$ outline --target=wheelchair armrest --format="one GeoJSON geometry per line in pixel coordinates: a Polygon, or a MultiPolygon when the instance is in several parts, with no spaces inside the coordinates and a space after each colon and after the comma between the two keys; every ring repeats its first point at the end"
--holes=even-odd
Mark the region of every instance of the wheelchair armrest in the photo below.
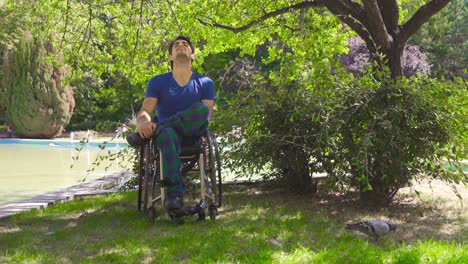
{"type": "Polygon", "coordinates": [[[127,136],[126,139],[129,145],[135,148],[137,148],[141,146],[146,142],[149,142],[150,139],[144,139],[140,137],[139,133],[134,133],[127,136]]]}

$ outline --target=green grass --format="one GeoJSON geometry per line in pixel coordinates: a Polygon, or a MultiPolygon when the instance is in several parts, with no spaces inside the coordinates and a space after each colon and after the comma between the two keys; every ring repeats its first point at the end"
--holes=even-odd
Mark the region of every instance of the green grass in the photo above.
{"type": "Polygon", "coordinates": [[[98,198],[92,198],[54,206],[47,209],[23,213],[0,221],[0,263],[273,263],[461,263],[468,263],[468,244],[455,240],[437,240],[429,238],[408,242],[397,235],[388,237],[376,243],[372,243],[365,237],[345,232],[344,223],[354,217],[362,217],[371,213],[341,203],[336,204],[317,196],[297,196],[278,191],[268,191],[260,187],[237,186],[229,188],[225,196],[225,203],[217,220],[197,221],[197,217],[187,218],[185,225],[177,226],[164,214],[154,223],[149,223],[143,215],[136,210],[136,192],[121,193],[98,198]]]}

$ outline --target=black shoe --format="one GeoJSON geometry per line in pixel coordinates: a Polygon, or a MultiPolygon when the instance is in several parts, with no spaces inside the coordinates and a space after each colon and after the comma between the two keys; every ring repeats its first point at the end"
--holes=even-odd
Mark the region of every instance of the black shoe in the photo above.
{"type": "Polygon", "coordinates": [[[184,205],[183,200],[183,196],[178,196],[176,197],[167,197],[164,202],[164,207],[165,205],[166,210],[173,210],[183,208],[184,205]]]}
{"type": "Polygon", "coordinates": [[[126,139],[130,146],[137,148],[143,145],[145,141],[145,139],[141,138],[139,134],[140,133],[134,133],[127,136],[126,139]]]}

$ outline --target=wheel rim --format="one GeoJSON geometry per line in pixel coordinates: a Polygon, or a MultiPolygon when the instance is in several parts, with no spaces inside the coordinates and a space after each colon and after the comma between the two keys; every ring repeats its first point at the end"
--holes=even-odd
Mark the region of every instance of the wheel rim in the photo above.
{"type": "Polygon", "coordinates": [[[218,177],[218,207],[221,207],[222,203],[222,186],[221,167],[221,161],[219,152],[219,148],[216,139],[216,137],[214,137],[213,144],[215,152],[216,160],[216,166],[218,177]]]}
{"type": "Polygon", "coordinates": [[[212,194],[214,198],[211,202],[214,203],[219,199],[218,194],[218,192],[216,182],[216,171],[214,159],[214,155],[213,151],[214,145],[212,144],[213,140],[211,138],[211,134],[208,134],[207,138],[208,142],[208,151],[210,167],[209,169],[210,175],[210,186],[212,190],[212,194]]]}
{"type": "Polygon", "coordinates": [[[209,212],[210,218],[211,220],[215,220],[216,218],[217,213],[217,209],[215,205],[213,204],[212,203],[209,207],[209,212]]]}
{"type": "Polygon", "coordinates": [[[142,146],[140,147],[139,158],[139,165],[138,184],[138,202],[137,207],[138,205],[138,211],[142,210],[141,209],[142,197],[142,187],[143,169],[144,151],[144,147],[142,146]]]}
{"type": "Polygon", "coordinates": [[[146,143],[148,144],[145,144],[145,170],[144,189],[144,211],[146,214],[148,207],[148,196],[149,194],[148,185],[150,173],[150,149],[150,144],[146,143]]]}

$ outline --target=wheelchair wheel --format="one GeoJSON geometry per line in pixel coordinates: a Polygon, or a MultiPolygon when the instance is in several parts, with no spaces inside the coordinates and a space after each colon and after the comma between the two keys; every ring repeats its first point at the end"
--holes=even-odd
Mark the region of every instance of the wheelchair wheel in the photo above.
{"type": "Polygon", "coordinates": [[[211,220],[216,220],[217,212],[217,208],[214,204],[210,204],[209,209],[208,207],[209,215],[211,220]]]}
{"type": "Polygon", "coordinates": [[[150,144],[145,144],[145,165],[144,184],[143,189],[144,193],[143,196],[144,213],[147,213],[149,196],[150,192],[150,182],[149,180],[152,174],[151,161],[151,153],[150,144]]]}
{"type": "Polygon", "coordinates": [[[219,148],[218,144],[216,140],[216,136],[213,136],[213,144],[215,152],[216,166],[218,182],[218,208],[221,207],[222,203],[222,188],[221,165],[221,161],[219,152],[219,148]]]}
{"type": "Polygon", "coordinates": [[[154,206],[150,206],[148,209],[147,215],[148,217],[149,222],[154,223],[155,219],[159,217],[158,213],[154,206]]]}
{"type": "Polygon", "coordinates": [[[139,158],[139,165],[138,184],[138,199],[137,203],[138,211],[141,211],[142,195],[142,183],[144,175],[144,171],[143,166],[145,154],[144,153],[144,147],[140,147],[139,158]]]}
{"type": "Polygon", "coordinates": [[[198,219],[201,220],[205,220],[206,218],[205,210],[203,209],[204,210],[200,210],[198,213],[198,219]]]}
{"type": "Polygon", "coordinates": [[[216,203],[219,208],[221,206],[222,194],[222,185],[221,172],[218,146],[216,142],[214,134],[208,134],[207,138],[209,151],[208,152],[208,158],[209,166],[208,168],[210,185],[211,191],[212,189],[214,199],[211,201],[210,206],[212,205],[216,207],[216,203]]]}

